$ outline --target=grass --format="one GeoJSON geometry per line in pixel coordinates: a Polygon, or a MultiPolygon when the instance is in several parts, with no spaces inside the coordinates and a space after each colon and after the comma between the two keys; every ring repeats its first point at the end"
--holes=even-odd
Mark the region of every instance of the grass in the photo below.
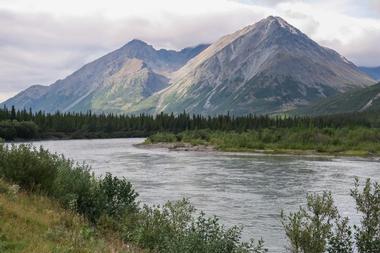
{"type": "Polygon", "coordinates": [[[240,132],[230,131],[212,131],[208,130],[186,131],[178,134],[168,133],[158,133],[151,136],[146,140],[146,144],[159,143],[188,143],[192,145],[209,145],[220,151],[237,152],[259,152],[273,154],[321,154],[351,156],[376,156],[380,155],[380,129],[376,128],[371,128],[358,127],[354,128],[270,128],[240,132]]]}
{"type": "Polygon", "coordinates": [[[98,231],[94,230],[92,226],[82,217],[70,211],[64,209],[56,202],[44,196],[18,191],[18,187],[0,180],[0,252],[5,253],[36,253],[69,252],[77,253],[96,252],[142,252],[125,245],[118,237],[111,235],[105,236],[98,231]]]}

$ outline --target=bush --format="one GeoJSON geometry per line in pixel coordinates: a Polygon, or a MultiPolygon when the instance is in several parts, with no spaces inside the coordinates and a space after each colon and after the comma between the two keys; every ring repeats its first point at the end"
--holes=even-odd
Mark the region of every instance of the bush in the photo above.
{"type": "Polygon", "coordinates": [[[354,188],[351,192],[352,197],[355,199],[358,213],[362,213],[361,226],[355,226],[355,235],[356,243],[359,253],[365,253],[380,252],[380,186],[377,182],[372,184],[370,179],[367,180],[362,190],[360,190],[359,186],[359,181],[360,180],[356,179],[354,188]]]}
{"type": "Polygon", "coordinates": [[[287,215],[282,214],[282,221],[288,241],[290,245],[290,251],[294,253],[354,253],[354,244],[356,244],[357,252],[362,253],[375,253],[380,252],[380,185],[377,183],[372,183],[369,178],[361,189],[359,179],[356,179],[354,189],[351,190],[351,196],[355,199],[357,211],[361,214],[361,224],[354,227],[354,234],[349,224],[349,219],[340,217],[334,204],[330,193],[325,193],[322,195],[316,195],[308,196],[307,201],[306,209],[301,207],[298,212],[287,215]]]}
{"type": "Polygon", "coordinates": [[[114,219],[120,220],[125,213],[137,211],[137,206],[136,199],[137,195],[132,186],[125,178],[119,179],[108,174],[103,178],[98,179],[90,172],[90,168],[86,165],[81,165],[75,164],[61,156],[50,154],[47,150],[34,148],[30,145],[0,145],[0,177],[17,184],[22,188],[26,190],[36,191],[37,190],[58,200],[64,207],[78,212],[86,217],[95,224],[102,215],[106,215],[114,219]]]}
{"type": "Polygon", "coordinates": [[[5,121],[0,121],[0,137],[5,139],[6,140],[13,140],[17,138],[28,139],[34,138],[38,136],[38,127],[34,122],[30,121],[20,121],[22,122],[7,120],[5,121]]]}
{"type": "Polygon", "coordinates": [[[244,243],[240,242],[241,234],[241,228],[235,227],[228,229],[221,225],[216,217],[206,218],[204,213],[200,213],[196,218],[196,209],[186,200],[182,200],[174,203],[170,202],[161,207],[160,206],[152,207],[144,206],[133,225],[131,238],[139,245],[153,251],[172,253],[178,252],[185,253],[191,253],[195,252],[200,253],[218,252],[219,253],[237,253],[254,252],[256,253],[267,252],[261,241],[256,245],[253,241],[249,243],[244,243]]]}
{"type": "Polygon", "coordinates": [[[324,253],[327,247],[327,239],[331,236],[332,222],[338,215],[338,211],[334,205],[331,193],[325,193],[322,195],[308,195],[306,209],[301,207],[299,211],[295,213],[291,213],[287,216],[282,213],[282,221],[285,231],[285,232],[290,244],[290,250],[294,253],[324,253]]]}
{"type": "Polygon", "coordinates": [[[56,155],[52,155],[47,151],[41,148],[39,149],[35,148],[30,145],[18,145],[20,146],[12,145],[2,145],[0,148],[0,175],[10,181],[19,185],[26,190],[40,190],[48,192],[52,189],[54,180],[57,172],[58,158],[56,155]]]}

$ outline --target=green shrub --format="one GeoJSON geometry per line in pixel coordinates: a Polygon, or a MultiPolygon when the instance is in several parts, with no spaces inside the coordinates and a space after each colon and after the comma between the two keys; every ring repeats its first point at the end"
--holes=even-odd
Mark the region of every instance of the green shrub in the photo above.
{"type": "Polygon", "coordinates": [[[54,180],[56,176],[58,164],[58,157],[41,148],[38,149],[29,145],[2,145],[0,148],[0,175],[6,179],[21,186],[23,188],[29,190],[37,190],[37,189],[48,192],[52,189],[54,180]]]}
{"type": "Polygon", "coordinates": [[[38,127],[34,122],[30,121],[21,121],[21,122],[13,120],[14,121],[8,120],[4,121],[0,121],[0,137],[5,139],[6,140],[13,140],[17,138],[28,139],[34,138],[38,136],[38,132],[39,128],[38,127]]]}
{"type": "Polygon", "coordinates": [[[331,193],[325,193],[322,195],[308,195],[306,208],[300,207],[299,211],[288,215],[282,214],[282,221],[284,229],[290,245],[290,251],[293,253],[324,253],[327,248],[327,240],[331,235],[331,230],[333,226],[332,221],[338,217],[338,211],[334,205],[331,193]]]}
{"type": "Polygon", "coordinates": [[[360,190],[359,180],[356,179],[354,188],[351,192],[352,197],[355,199],[357,210],[362,215],[361,224],[360,226],[355,226],[355,235],[356,243],[359,253],[367,253],[380,252],[380,185],[377,183],[372,183],[370,179],[367,180],[362,190],[360,190]]]}
{"type": "Polygon", "coordinates": [[[241,230],[238,226],[227,229],[221,225],[216,217],[206,218],[204,213],[200,213],[196,218],[196,211],[187,200],[182,200],[174,203],[170,202],[161,207],[159,206],[149,207],[145,205],[134,220],[132,231],[134,232],[130,236],[137,244],[145,248],[155,251],[169,253],[174,253],[178,252],[185,253],[209,253],[213,252],[224,253],[236,253],[254,252],[256,253],[267,252],[261,241],[256,245],[253,241],[249,243],[243,243],[240,241],[241,235],[241,230]]]}
{"type": "Polygon", "coordinates": [[[107,173],[105,177],[99,180],[99,185],[97,194],[99,201],[96,203],[98,204],[97,209],[101,211],[100,214],[106,215],[115,219],[120,220],[128,213],[132,213],[137,211],[137,207],[136,199],[138,195],[134,190],[132,184],[124,178],[113,177],[110,173],[107,173]]]}
{"type": "Polygon", "coordinates": [[[159,132],[149,137],[148,141],[153,142],[151,143],[168,142],[176,142],[177,140],[177,138],[175,134],[171,133],[167,133],[159,132]]]}

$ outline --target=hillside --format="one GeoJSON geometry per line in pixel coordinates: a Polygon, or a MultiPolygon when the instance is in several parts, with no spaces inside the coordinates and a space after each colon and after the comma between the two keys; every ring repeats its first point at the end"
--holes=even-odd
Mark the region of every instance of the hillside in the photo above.
{"type": "Polygon", "coordinates": [[[47,86],[33,86],[21,92],[14,97],[2,103],[2,105],[13,106],[20,109],[27,108],[31,108],[36,111],[41,110],[48,112],[63,111],[86,111],[90,110],[98,112],[123,112],[127,110],[130,105],[150,96],[156,92],[168,86],[170,73],[182,67],[188,60],[196,55],[209,45],[200,45],[196,47],[186,48],[180,51],[168,50],[163,49],[157,50],[150,45],[140,40],[133,40],[122,47],[92,62],[87,64],[64,79],[57,81],[51,85],[47,86]]]}
{"type": "Polygon", "coordinates": [[[376,80],[380,80],[380,66],[378,67],[360,67],[360,70],[367,74],[371,77],[376,80]]]}
{"type": "Polygon", "coordinates": [[[310,115],[337,114],[338,113],[360,112],[367,111],[380,111],[380,83],[366,88],[354,90],[346,93],[319,101],[309,106],[295,110],[295,114],[310,115]]]}
{"type": "Polygon", "coordinates": [[[34,253],[69,252],[80,252],[84,253],[101,252],[143,252],[129,247],[116,238],[109,236],[109,238],[103,236],[95,232],[91,225],[78,215],[72,213],[61,208],[59,204],[45,197],[34,194],[19,192],[18,187],[9,185],[0,179],[0,252],[5,253],[13,253],[17,252],[34,253]]]}
{"type": "Polygon", "coordinates": [[[280,17],[268,17],[255,24],[229,35],[225,36],[210,46],[173,74],[170,86],[136,105],[129,110],[136,113],[143,112],[158,113],[162,111],[179,113],[185,110],[190,113],[211,114],[222,114],[228,112],[237,115],[252,113],[264,114],[285,111],[289,109],[308,104],[313,101],[360,87],[365,87],[375,82],[371,78],[364,74],[353,64],[333,50],[322,47],[280,17]]]}
{"type": "Polygon", "coordinates": [[[60,80],[49,86],[33,86],[3,103],[9,107],[13,105],[20,109],[31,107],[35,112],[40,110],[48,112],[63,111],[85,112],[90,110],[97,113],[104,112],[137,114],[142,113],[156,114],[161,112],[176,113],[186,112],[207,115],[224,114],[228,112],[235,115],[242,115],[250,113],[263,114],[277,113],[307,105],[322,98],[329,97],[357,88],[366,87],[376,82],[352,63],[335,51],[321,46],[281,18],[272,16],[223,37],[211,45],[202,45],[177,51],[161,49],[157,50],[143,41],[133,40],[122,47],[88,64],[64,79],[60,80]]]}

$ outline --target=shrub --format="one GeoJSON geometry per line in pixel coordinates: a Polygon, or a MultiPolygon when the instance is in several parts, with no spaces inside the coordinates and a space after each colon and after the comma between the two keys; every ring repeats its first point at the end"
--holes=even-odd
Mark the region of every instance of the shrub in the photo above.
{"type": "Polygon", "coordinates": [[[22,121],[20,122],[13,120],[14,121],[8,120],[4,121],[0,121],[0,137],[4,138],[6,140],[13,140],[16,138],[29,139],[37,137],[38,133],[38,127],[34,122],[30,121],[22,121]]]}
{"type": "Polygon", "coordinates": [[[19,185],[23,188],[29,190],[34,190],[39,189],[48,192],[51,190],[56,175],[58,162],[57,156],[51,154],[42,148],[38,149],[29,145],[2,145],[0,148],[0,176],[1,176],[19,185]]]}
{"type": "Polygon", "coordinates": [[[195,208],[186,200],[175,202],[167,202],[163,207],[158,206],[152,207],[144,206],[137,218],[137,222],[133,224],[132,235],[133,240],[139,245],[153,251],[173,253],[177,252],[186,253],[190,253],[194,252],[201,253],[207,253],[212,252],[225,253],[245,253],[252,252],[256,253],[267,252],[261,240],[257,245],[252,241],[248,243],[243,243],[240,241],[241,235],[241,228],[237,227],[233,227],[228,229],[221,225],[216,217],[206,218],[205,213],[200,213],[197,217],[195,208]]]}
{"type": "Polygon", "coordinates": [[[354,188],[351,192],[352,197],[355,199],[356,203],[357,211],[362,214],[361,226],[355,226],[355,235],[356,243],[359,253],[365,253],[380,252],[380,185],[377,183],[372,183],[370,179],[367,180],[362,190],[360,190],[359,186],[359,181],[360,180],[356,179],[354,188]]]}
{"type": "Polygon", "coordinates": [[[57,168],[57,175],[54,180],[54,187],[50,193],[51,196],[58,200],[64,207],[80,213],[84,215],[95,223],[95,219],[100,215],[98,210],[96,208],[96,195],[98,184],[94,175],[90,172],[90,168],[88,166],[75,164],[72,161],[66,160],[62,156],[57,168]]]}
{"type": "Polygon", "coordinates": [[[118,220],[122,219],[126,213],[137,212],[137,206],[136,199],[138,195],[134,190],[132,184],[124,178],[120,178],[114,177],[109,173],[107,173],[106,176],[99,181],[99,185],[97,195],[99,199],[97,209],[102,211],[101,213],[118,220]]]}
{"type": "Polygon", "coordinates": [[[327,248],[327,239],[331,236],[332,222],[338,215],[338,211],[334,205],[331,193],[325,193],[322,195],[308,195],[306,208],[301,207],[298,212],[287,215],[282,214],[282,221],[284,229],[290,245],[290,251],[293,253],[324,253],[327,248]]]}

